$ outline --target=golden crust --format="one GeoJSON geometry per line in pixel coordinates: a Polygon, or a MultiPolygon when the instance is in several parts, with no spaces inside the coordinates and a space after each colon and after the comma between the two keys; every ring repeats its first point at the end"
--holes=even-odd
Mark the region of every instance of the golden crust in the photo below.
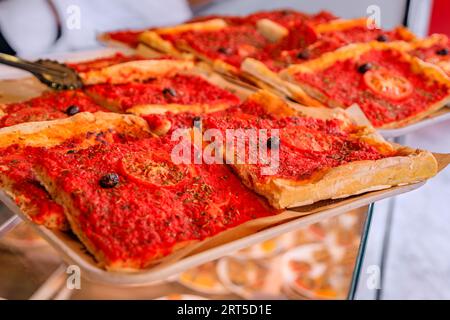
{"type": "Polygon", "coordinates": [[[169,27],[155,29],[154,31],[160,34],[172,34],[185,32],[190,31],[211,31],[220,30],[227,27],[227,24],[225,20],[217,18],[218,19],[213,19],[199,22],[195,22],[187,23],[169,27]]]}
{"type": "MultiPolygon", "coordinates": [[[[288,81],[293,85],[303,89],[307,94],[331,107],[347,107],[338,102],[323,95],[319,90],[304,83],[296,82],[294,76],[297,73],[313,73],[327,68],[339,61],[350,59],[356,59],[363,54],[371,50],[398,50],[402,56],[402,58],[411,65],[411,70],[416,73],[422,73],[427,77],[449,88],[450,90],[450,81],[445,72],[435,65],[425,62],[406,53],[411,50],[412,45],[402,41],[387,43],[373,42],[361,44],[352,44],[339,49],[334,52],[327,53],[316,59],[297,65],[293,65],[285,69],[280,72],[280,77],[288,81]]],[[[380,127],[384,129],[396,128],[417,122],[443,107],[450,101],[450,94],[439,101],[430,106],[424,111],[402,120],[388,123],[380,127]]]]}
{"type": "Polygon", "coordinates": [[[81,73],[79,75],[85,85],[91,85],[105,83],[118,84],[132,82],[141,82],[153,78],[173,75],[182,71],[192,69],[194,66],[193,62],[180,60],[160,59],[162,60],[140,60],[127,62],[113,65],[97,70],[81,73]]]}
{"type": "Polygon", "coordinates": [[[433,34],[430,36],[422,39],[418,39],[414,41],[411,43],[414,49],[419,48],[427,48],[432,46],[438,44],[446,45],[448,42],[448,38],[446,35],[442,34],[433,34]]]}
{"type": "Polygon", "coordinates": [[[272,179],[266,184],[254,183],[254,189],[267,198],[272,205],[278,208],[295,207],[311,204],[322,200],[343,198],[371,191],[386,189],[395,186],[414,183],[433,177],[437,172],[437,161],[430,152],[403,148],[399,150],[403,155],[372,161],[357,161],[331,169],[318,181],[307,183],[283,179],[272,179]]]}
{"type": "Polygon", "coordinates": [[[280,75],[284,78],[290,75],[301,72],[304,73],[311,73],[328,68],[329,67],[338,61],[341,61],[349,59],[357,59],[358,57],[371,50],[388,50],[392,49],[404,52],[409,50],[413,47],[409,43],[402,41],[397,41],[388,43],[384,43],[376,41],[373,41],[368,43],[357,43],[348,45],[338,49],[335,51],[326,53],[315,59],[299,64],[292,65],[281,71],[280,75]]]}
{"type": "Polygon", "coordinates": [[[71,117],[63,119],[48,121],[23,123],[13,126],[0,129],[0,148],[15,144],[23,146],[44,147],[51,147],[59,144],[71,138],[85,133],[90,131],[95,132],[111,129],[115,131],[132,135],[141,135],[146,133],[150,133],[146,122],[142,118],[132,115],[125,115],[112,113],[102,112],[91,113],[87,112],[82,112],[71,117]]]}
{"type": "Polygon", "coordinates": [[[259,33],[265,37],[265,38],[274,43],[280,40],[289,34],[289,30],[277,23],[269,19],[262,19],[258,21],[257,20],[256,26],[259,33]]]}
{"type": "Polygon", "coordinates": [[[322,200],[343,198],[377,190],[385,189],[395,186],[415,183],[432,177],[438,173],[437,161],[430,152],[394,146],[386,142],[370,128],[362,128],[360,139],[373,144],[380,145],[381,148],[395,151],[396,156],[389,157],[378,160],[372,160],[356,161],[330,169],[323,176],[318,179],[298,181],[273,177],[268,179],[264,182],[252,175],[245,165],[235,165],[234,168],[247,186],[268,199],[269,203],[277,209],[290,208],[311,204],[322,200]]]}
{"type": "Polygon", "coordinates": [[[335,31],[339,31],[361,26],[367,26],[370,21],[368,18],[359,18],[357,19],[339,19],[333,20],[329,22],[319,24],[314,27],[314,29],[318,34],[325,33],[335,31]]]}
{"type": "Polygon", "coordinates": [[[298,112],[288,104],[285,100],[266,90],[259,90],[259,91],[249,96],[246,101],[249,102],[254,102],[258,105],[262,107],[266,112],[276,117],[280,117],[280,118],[293,116],[298,115],[298,112]]]}
{"type": "Polygon", "coordinates": [[[151,48],[163,53],[168,54],[175,57],[180,58],[182,57],[182,53],[169,41],[163,39],[157,32],[153,31],[146,31],[139,36],[139,41],[143,43],[151,48]]]}
{"type": "Polygon", "coordinates": [[[137,115],[160,114],[163,114],[167,112],[176,113],[190,112],[198,114],[203,113],[210,113],[226,109],[231,106],[228,104],[216,104],[212,105],[204,104],[184,105],[180,104],[165,104],[167,105],[159,104],[149,104],[145,105],[137,105],[125,111],[129,113],[137,115]]]}

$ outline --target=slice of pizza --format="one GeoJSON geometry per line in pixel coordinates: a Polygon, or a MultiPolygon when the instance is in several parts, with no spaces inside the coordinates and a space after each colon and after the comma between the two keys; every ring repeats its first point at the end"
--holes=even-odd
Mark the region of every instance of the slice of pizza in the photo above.
{"type": "Polygon", "coordinates": [[[425,61],[436,65],[442,69],[450,77],[450,41],[446,35],[440,34],[434,34],[429,37],[424,39],[418,40],[412,43],[413,48],[409,53],[425,61]]]}
{"type": "Polygon", "coordinates": [[[133,82],[141,82],[155,78],[174,75],[182,71],[185,71],[193,68],[194,64],[190,61],[172,59],[168,57],[164,57],[149,59],[136,55],[125,55],[118,53],[114,55],[77,63],[68,63],[68,66],[75,70],[85,85],[90,85],[106,83],[113,84],[119,84],[133,82]]]}
{"type": "Polygon", "coordinates": [[[42,149],[35,170],[39,179],[57,202],[64,207],[73,231],[101,265],[112,271],[133,271],[144,268],[156,263],[161,259],[189,245],[210,237],[250,220],[279,213],[270,208],[265,201],[244,186],[226,165],[218,164],[185,164],[173,155],[173,150],[180,146],[180,141],[173,141],[169,138],[154,138],[123,144],[99,145],[69,154],[42,149]]]}
{"type": "Polygon", "coordinates": [[[35,178],[31,167],[36,158],[36,147],[53,148],[62,153],[70,153],[94,144],[104,144],[147,137],[151,136],[147,124],[141,118],[130,115],[122,115],[111,113],[96,112],[98,113],[80,113],[70,118],[50,121],[25,123],[1,129],[0,134],[0,186],[16,203],[20,208],[33,222],[53,229],[68,230],[68,224],[61,207],[53,201],[49,195],[35,178]]]}
{"type": "Polygon", "coordinates": [[[239,103],[239,98],[232,93],[209,82],[200,76],[184,74],[180,74],[170,77],[164,77],[150,80],[143,83],[132,83],[117,85],[104,84],[91,86],[86,88],[86,92],[100,104],[116,112],[127,112],[140,115],[144,114],[159,113],[170,111],[174,113],[187,111],[198,113],[209,112],[224,109],[239,103]]]}
{"type": "Polygon", "coordinates": [[[70,117],[80,112],[85,112],[108,111],[97,104],[88,96],[80,90],[69,90],[56,92],[52,91],[46,92],[40,96],[23,102],[12,103],[8,104],[0,104],[0,128],[11,126],[22,123],[51,120],[70,117]]]}
{"type": "MultiPolygon", "coordinates": [[[[222,147],[226,160],[249,188],[266,197],[272,206],[277,208],[296,207],[311,204],[322,200],[343,198],[371,191],[385,189],[394,186],[413,183],[430,178],[437,173],[437,162],[431,153],[390,144],[382,139],[373,128],[356,124],[344,118],[299,117],[280,114],[276,117],[262,117],[245,113],[235,113],[219,117],[207,117],[202,125],[206,129],[218,129],[223,137],[227,137],[222,147]]],[[[259,107],[264,107],[265,100],[258,100],[259,107]]],[[[266,108],[271,108],[269,103],[266,108]]]]}
{"type": "Polygon", "coordinates": [[[315,100],[305,98],[304,92],[297,93],[298,89],[291,86],[278,77],[277,72],[293,64],[300,64],[306,61],[318,58],[325,53],[334,51],[352,43],[364,43],[376,40],[381,42],[400,41],[398,40],[411,41],[414,39],[414,35],[407,29],[403,27],[399,27],[391,31],[387,31],[377,28],[371,28],[366,18],[361,19],[345,20],[335,20],[313,26],[311,30],[307,30],[307,26],[297,25],[294,32],[290,32],[283,40],[267,48],[264,56],[253,58],[247,58],[242,64],[241,69],[244,73],[249,75],[285,94],[290,97],[307,105],[321,105],[315,100]],[[290,86],[290,91],[286,88],[290,86]]]}
{"type": "Polygon", "coordinates": [[[281,72],[280,76],[284,79],[301,88],[310,95],[330,107],[348,107],[354,104],[358,104],[372,124],[379,128],[396,128],[416,122],[426,117],[444,106],[450,100],[450,82],[444,73],[438,68],[406,53],[410,45],[404,42],[395,42],[388,44],[377,42],[372,42],[365,44],[354,44],[342,48],[305,63],[291,66],[281,72]]]}

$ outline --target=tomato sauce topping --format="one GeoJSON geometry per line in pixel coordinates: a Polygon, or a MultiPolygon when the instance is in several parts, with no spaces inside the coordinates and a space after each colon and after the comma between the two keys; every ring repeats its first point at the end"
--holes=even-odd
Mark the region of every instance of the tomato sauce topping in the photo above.
{"type": "Polygon", "coordinates": [[[433,80],[421,73],[412,72],[410,63],[404,60],[399,52],[392,50],[372,50],[362,55],[358,60],[350,59],[337,62],[330,67],[313,73],[299,73],[294,75],[297,81],[304,82],[319,91],[325,96],[347,107],[355,103],[360,106],[373,125],[378,127],[395,121],[399,121],[415,115],[423,111],[449,94],[450,88],[433,80]],[[375,73],[376,77],[368,77],[358,69],[365,64],[371,64],[370,72],[375,73]],[[397,93],[389,97],[389,90],[397,93]],[[371,79],[375,80],[379,83],[367,82],[371,79]]]}
{"type": "Polygon", "coordinates": [[[24,102],[7,104],[2,110],[5,114],[4,116],[0,118],[0,128],[14,125],[26,122],[51,120],[63,118],[73,115],[79,112],[85,112],[108,111],[95,103],[92,99],[79,90],[73,91],[47,92],[40,96],[24,102]]]}
{"type": "MultiPolygon", "coordinates": [[[[68,225],[62,207],[52,200],[50,196],[41,184],[37,180],[32,170],[33,165],[36,161],[36,152],[37,148],[31,147],[22,147],[18,145],[12,145],[8,147],[0,149],[0,174],[6,177],[17,197],[15,201],[19,204],[24,201],[31,212],[29,212],[31,220],[38,224],[61,230],[68,230],[68,225]]],[[[141,138],[117,133],[113,131],[99,132],[89,132],[79,137],[71,138],[60,145],[52,148],[55,152],[66,153],[71,153],[80,148],[85,148],[90,145],[99,144],[121,143],[141,138]]]]}
{"type": "Polygon", "coordinates": [[[124,111],[138,105],[153,104],[180,104],[184,105],[201,104],[207,104],[211,105],[222,104],[227,104],[231,106],[239,103],[239,98],[227,90],[220,88],[197,76],[185,75],[175,75],[177,76],[156,79],[143,83],[133,83],[117,85],[104,84],[91,86],[86,91],[108,100],[117,102],[124,111]]]}
{"type": "Polygon", "coordinates": [[[171,152],[177,143],[168,139],[147,139],[133,143],[96,146],[70,154],[63,154],[46,150],[41,151],[39,165],[62,192],[67,193],[80,214],[73,214],[84,235],[106,258],[109,263],[120,261],[132,261],[141,267],[145,267],[154,259],[171,253],[175,245],[188,241],[201,240],[250,220],[275,214],[279,212],[269,208],[266,202],[246,188],[226,165],[191,165],[185,164],[177,165],[171,161],[171,152]],[[104,176],[113,173],[117,176],[117,184],[111,188],[102,188],[98,183],[104,176]]]}
{"type": "Polygon", "coordinates": [[[138,46],[139,42],[139,35],[146,30],[122,30],[118,31],[108,32],[107,35],[112,40],[114,40],[122,43],[132,48],[136,48],[138,46]]]}
{"type": "Polygon", "coordinates": [[[197,52],[211,59],[219,59],[228,63],[233,66],[239,68],[243,60],[248,57],[254,57],[269,44],[269,41],[258,32],[254,26],[250,25],[240,25],[236,26],[231,26],[221,30],[215,31],[188,31],[183,33],[163,35],[164,39],[180,45],[186,44],[197,52]]]}
{"type": "MultiPolygon", "coordinates": [[[[229,129],[268,129],[270,137],[270,129],[279,129],[279,141],[277,147],[279,154],[279,167],[274,175],[261,175],[262,164],[246,164],[246,170],[250,171],[250,176],[255,177],[261,182],[275,177],[299,181],[314,179],[330,169],[353,161],[370,160],[376,160],[391,155],[391,151],[380,146],[362,141],[357,135],[359,128],[348,126],[344,128],[341,121],[336,119],[324,121],[320,119],[293,117],[279,119],[261,118],[244,114],[240,115],[235,114],[228,116],[207,118],[205,124],[205,128],[216,128],[223,131],[229,129]]],[[[275,150],[268,147],[269,154],[275,150]]],[[[245,158],[250,158],[249,153],[245,158]]]]}

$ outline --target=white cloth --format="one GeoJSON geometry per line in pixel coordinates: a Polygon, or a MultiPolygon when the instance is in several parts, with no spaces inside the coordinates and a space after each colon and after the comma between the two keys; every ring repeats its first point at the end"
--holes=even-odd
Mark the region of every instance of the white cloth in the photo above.
{"type": "Polygon", "coordinates": [[[26,56],[59,51],[67,51],[94,48],[98,45],[95,38],[98,33],[111,30],[122,29],[136,29],[154,26],[167,25],[179,23],[191,17],[191,12],[186,0],[52,0],[56,7],[62,23],[62,36],[57,43],[53,44],[57,32],[55,20],[48,5],[45,0],[5,0],[0,2],[0,27],[8,43],[17,51],[18,55],[26,56]]]}

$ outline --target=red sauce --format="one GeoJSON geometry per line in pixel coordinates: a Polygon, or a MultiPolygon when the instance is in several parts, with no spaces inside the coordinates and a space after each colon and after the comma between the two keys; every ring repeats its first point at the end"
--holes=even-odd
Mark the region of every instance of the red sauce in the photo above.
{"type": "Polygon", "coordinates": [[[314,59],[319,57],[323,54],[353,43],[363,42],[363,43],[376,40],[379,36],[383,35],[387,37],[388,41],[400,40],[404,40],[400,33],[396,31],[386,31],[379,29],[369,29],[363,26],[359,26],[343,30],[327,32],[317,36],[305,27],[301,28],[301,24],[295,27],[296,32],[291,32],[289,36],[280,43],[271,48],[270,58],[266,60],[261,59],[272,71],[278,71],[292,64],[300,64],[306,61],[314,59]]]}
{"type": "Polygon", "coordinates": [[[71,154],[63,154],[46,150],[41,150],[39,164],[61,191],[67,193],[80,214],[74,216],[84,234],[105,257],[109,263],[131,260],[138,263],[140,267],[145,267],[154,259],[171,253],[176,245],[186,241],[201,240],[250,220],[275,214],[279,212],[269,208],[265,202],[245,187],[226,165],[181,165],[175,170],[170,155],[175,143],[168,138],[142,140],[135,143],[97,146],[71,154]],[[99,187],[99,181],[103,175],[114,172],[119,175],[120,181],[115,187],[107,189],[99,187]],[[175,178],[165,185],[148,176],[149,169],[156,175],[170,171],[170,176],[175,178]],[[154,162],[146,170],[142,170],[142,159],[150,159],[154,162]],[[133,168],[133,159],[137,168],[133,168]],[[160,163],[159,167],[155,167],[155,163],[160,163]]]}
{"type": "Polygon", "coordinates": [[[230,106],[239,103],[239,98],[228,91],[212,84],[200,77],[188,75],[175,75],[177,76],[151,80],[144,83],[133,83],[118,85],[112,85],[108,84],[96,85],[87,88],[87,91],[111,101],[117,102],[124,111],[138,105],[151,104],[180,104],[184,105],[199,104],[229,104],[230,106]]]}
{"type": "Polygon", "coordinates": [[[121,31],[108,32],[107,35],[108,35],[110,39],[120,42],[133,48],[137,47],[139,43],[139,35],[146,30],[119,30],[121,31]]]}
{"type": "Polygon", "coordinates": [[[373,125],[378,127],[391,122],[402,120],[415,115],[426,109],[449,94],[449,88],[434,81],[421,74],[413,73],[410,64],[402,59],[398,52],[390,50],[380,51],[373,50],[360,57],[357,61],[351,60],[340,61],[321,71],[313,73],[299,73],[294,76],[298,81],[302,81],[318,90],[325,96],[340,103],[344,106],[349,106],[356,103],[360,106],[373,125]],[[407,79],[415,90],[406,98],[400,101],[391,100],[376,94],[368,88],[363,79],[363,74],[359,73],[357,67],[365,63],[371,63],[376,69],[381,67],[407,79]]]}
{"type": "Polygon", "coordinates": [[[65,111],[71,106],[77,106],[80,112],[88,111],[86,112],[108,111],[98,105],[89,97],[80,90],[75,91],[47,92],[41,96],[24,102],[7,104],[3,111],[6,115],[0,118],[0,128],[14,125],[26,122],[52,120],[69,117],[68,116],[65,111]]]}
{"type": "Polygon", "coordinates": [[[275,177],[295,180],[299,181],[312,179],[330,169],[353,161],[370,160],[376,160],[388,156],[389,154],[375,146],[359,140],[356,134],[358,127],[343,129],[341,121],[336,119],[324,121],[319,119],[291,117],[282,119],[262,119],[257,116],[250,116],[246,114],[239,116],[235,114],[227,117],[211,117],[206,120],[205,128],[216,128],[221,130],[242,128],[273,129],[280,129],[279,168],[275,175],[267,176],[261,174],[261,164],[246,165],[246,169],[250,171],[251,175],[261,181],[275,177]]]}
{"type": "Polygon", "coordinates": [[[225,29],[217,31],[190,31],[176,34],[164,35],[163,38],[174,43],[186,43],[197,52],[211,59],[219,59],[239,68],[243,60],[248,57],[256,57],[270,42],[260,34],[253,25],[240,25],[238,26],[231,26],[225,29]]]}
{"type": "Polygon", "coordinates": [[[126,56],[120,53],[117,53],[114,55],[97,59],[76,63],[68,63],[67,65],[76,71],[76,72],[81,73],[98,70],[117,64],[131,61],[144,60],[147,58],[135,55],[126,56]]]}

